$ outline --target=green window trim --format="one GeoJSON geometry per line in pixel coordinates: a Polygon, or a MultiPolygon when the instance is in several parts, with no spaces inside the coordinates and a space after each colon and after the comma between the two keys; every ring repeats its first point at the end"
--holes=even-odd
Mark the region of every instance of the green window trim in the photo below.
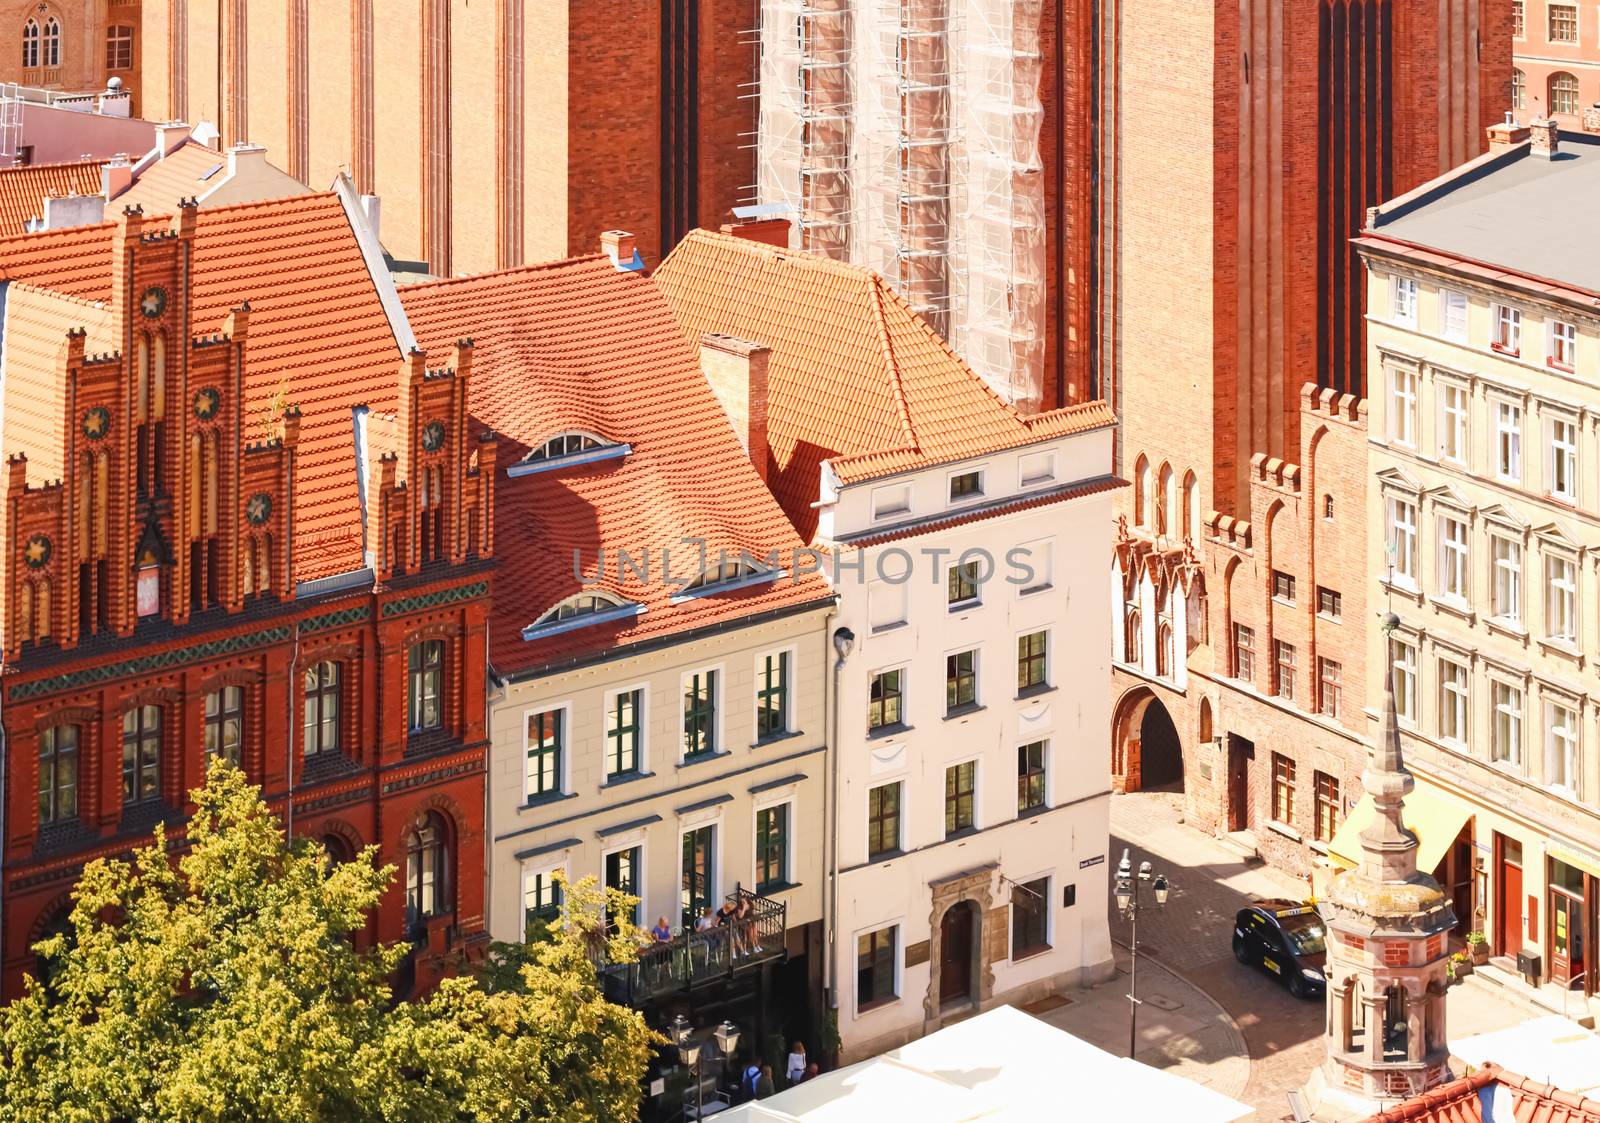
{"type": "Polygon", "coordinates": [[[789,653],[785,651],[766,655],[763,660],[756,700],[757,708],[757,740],[763,740],[788,733],[788,689],[789,653]]]}
{"type": "Polygon", "coordinates": [[[525,794],[530,798],[560,792],[565,727],[563,710],[556,709],[531,715],[528,721],[527,736],[525,794]]]}
{"type": "Polygon", "coordinates": [[[607,712],[606,772],[609,778],[639,772],[639,740],[641,724],[642,689],[618,692],[613,698],[607,712]]]}
{"type": "Polygon", "coordinates": [[[763,896],[788,886],[789,816],[789,803],[783,803],[758,810],[756,818],[756,892],[763,896]]]}
{"type": "Polygon", "coordinates": [[[555,871],[543,871],[534,875],[530,881],[524,883],[524,918],[525,928],[536,922],[551,923],[560,916],[563,897],[560,884],[554,876],[555,871]]]}
{"type": "Polygon", "coordinates": [[[683,697],[683,754],[686,759],[710,755],[716,753],[716,670],[691,674],[686,681],[683,697]]]}

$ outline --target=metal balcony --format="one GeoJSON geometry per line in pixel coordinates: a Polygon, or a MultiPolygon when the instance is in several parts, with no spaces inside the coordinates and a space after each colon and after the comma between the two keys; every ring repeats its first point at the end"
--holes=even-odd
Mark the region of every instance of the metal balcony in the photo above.
{"type": "Polygon", "coordinates": [[[786,953],[786,904],[737,887],[726,899],[737,907],[742,900],[750,902],[750,916],[743,922],[732,921],[703,932],[679,930],[669,942],[652,944],[642,949],[633,963],[604,963],[599,966],[608,1000],[637,1008],[671,993],[682,993],[732,977],[765,963],[784,960],[786,953]]]}

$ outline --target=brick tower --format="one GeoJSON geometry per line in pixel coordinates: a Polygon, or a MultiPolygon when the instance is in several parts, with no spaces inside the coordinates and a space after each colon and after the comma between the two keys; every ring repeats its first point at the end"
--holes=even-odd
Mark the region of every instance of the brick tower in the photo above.
{"type": "Polygon", "coordinates": [[[1415,784],[1403,761],[1392,678],[1387,675],[1381,733],[1362,780],[1374,804],[1373,818],[1360,833],[1361,865],[1335,877],[1319,907],[1327,923],[1327,1058],[1313,1074],[1306,1089],[1318,1120],[1360,1119],[1449,1080],[1445,1026],[1447,934],[1456,922],[1453,910],[1437,882],[1416,866],[1417,838],[1403,823],[1403,801],[1415,784]]]}

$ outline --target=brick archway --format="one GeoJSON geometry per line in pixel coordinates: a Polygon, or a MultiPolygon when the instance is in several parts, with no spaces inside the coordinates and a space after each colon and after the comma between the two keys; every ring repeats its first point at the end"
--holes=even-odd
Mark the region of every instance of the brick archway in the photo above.
{"type": "Polygon", "coordinates": [[[1184,790],[1185,780],[1181,738],[1166,707],[1151,688],[1141,686],[1130,690],[1119,699],[1113,715],[1112,732],[1112,785],[1114,791],[1121,793],[1157,788],[1184,790]]]}

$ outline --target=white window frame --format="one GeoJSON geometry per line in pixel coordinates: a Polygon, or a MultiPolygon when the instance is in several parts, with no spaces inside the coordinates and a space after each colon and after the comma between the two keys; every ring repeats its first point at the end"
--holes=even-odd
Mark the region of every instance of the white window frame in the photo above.
{"type": "Polygon", "coordinates": [[[1441,287],[1438,291],[1439,309],[1439,333],[1443,338],[1457,342],[1466,342],[1468,335],[1470,303],[1465,293],[1458,290],[1441,287]]]}
{"type": "Polygon", "coordinates": [[[683,702],[690,677],[697,674],[712,676],[712,715],[711,719],[712,741],[712,752],[694,759],[698,761],[723,756],[732,750],[725,740],[726,691],[728,680],[723,663],[717,663],[687,669],[681,673],[674,714],[678,764],[685,763],[683,702]]]}
{"type": "Polygon", "coordinates": [[[1523,728],[1525,698],[1523,689],[1497,678],[1491,678],[1491,717],[1490,758],[1493,763],[1521,772],[1524,760],[1523,743],[1525,732],[1523,728]],[[1506,723],[1505,727],[1509,735],[1509,744],[1501,744],[1502,720],[1506,723]]]}
{"type": "Polygon", "coordinates": [[[894,859],[874,858],[870,849],[871,793],[874,789],[897,784],[900,789],[899,802],[898,833],[893,850],[902,856],[907,850],[910,837],[910,806],[908,795],[911,785],[908,772],[902,771],[888,776],[868,776],[862,790],[859,821],[863,829],[861,854],[863,863],[881,864],[894,859]]]}
{"type": "Polygon", "coordinates": [[[1418,520],[1419,504],[1409,496],[1391,494],[1386,497],[1387,532],[1392,568],[1392,580],[1395,585],[1413,589],[1418,588],[1418,520]]]}
{"type": "Polygon", "coordinates": [[[1439,558],[1437,580],[1437,594],[1456,603],[1467,603],[1470,597],[1470,526],[1466,518],[1457,511],[1439,511],[1438,520],[1439,558]],[[1450,528],[1459,529],[1458,536],[1450,528]]]}
{"type": "Polygon", "coordinates": [[[573,714],[574,707],[571,699],[557,702],[529,705],[523,709],[521,721],[523,737],[522,758],[522,789],[524,802],[532,798],[548,799],[571,792],[570,781],[574,737],[573,714]],[[540,793],[536,796],[531,792],[530,777],[528,773],[528,754],[530,747],[528,736],[528,724],[531,716],[558,711],[561,715],[562,740],[555,793],[540,793]]]}
{"type": "Polygon", "coordinates": [[[912,490],[909,484],[903,483],[875,488],[870,492],[871,515],[874,522],[909,516],[913,511],[913,503],[912,490]]]}
{"type": "Polygon", "coordinates": [[[1557,552],[1544,552],[1544,629],[1546,638],[1568,644],[1576,643],[1577,615],[1577,584],[1578,566],[1574,559],[1557,552]],[[1557,568],[1564,569],[1564,575],[1558,576],[1557,568]]]}
{"type": "Polygon", "coordinates": [[[879,1011],[896,1007],[905,1001],[904,966],[906,943],[906,921],[903,916],[860,927],[852,933],[848,951],[853,1001],[852,1018],[857,1019],[869,1016],[879,1011]],[[860,993],[856,988],[859,940],[862,935],[869,935],[891,928],[896,930],[893,971],[894,975],[894,996],[864,1011],[860,993]]]}
{"type": "Polygon", "coordinates": [[[1048,537],[1021,543],[1007,552],[1008,573],[1020,577],[1022,569],[1009,563],[1012,556],[1021,552],[1021,559],[1033,572],[1032,583],[1025,585],[1017,581],[1015,596],[1020,597],[1031,596],[1054,588],[1054,537],[1048,537]],[[1039,565],[1042,556],[1044,565],[1039,565]]]}
{"type": "Polygon", "coordinates": [[[1576,503],[1577,497],[1579,428],[1575,420],[1567,416],[1551,415],[1547,425],[1547,490],[1553,497],[1576,503]]]}
{"type": "Polygon", "coordinates": [[[1521,311],[1506,304],[1497,303],[1492,306],[1492,326],[1491,349],[1497,352],[1515,357],[1520,356],[1521,325],[1521,311]]]}
{"type": "Polygon", "coordinates": [[[1390,309],[1392,321],[1403,326],[1415,327],[1417,322],[1418,285],[1415,279],[1392,275],[1390,309]]]}
{"type": "Polygon", "coordinates": [[[1020,490],[1026,490],[1046,485],[1055,482],[1057,474],[1057,451],[1054,448],[1040,451],[1023,453],[1018,459],[1018,485],[1020,490]]]}
{"type": "Polygon", "coordinates": [[[987,467],[967,465],[946,473],[945,484],[945,504],[950,507],[961,507],[981,502],[988,498],[987,489],[987,467]],[[960,497],[951,496],[950,491],[956,479],[970,475],[977,475],[978,490],[972,494],[960,497]]]}
{"type": "Polygon", "coordinates": [[[1435,379],[1439,391],[1440,412],[1438,440],[1440,458],[1463,466],[1469,462],[1471,444],[1470,415],[1471,406],[1470,392],[1467,387],[1449,379],[1435,379]]]}
{"type": "Polygon", "coordinates": [[[759,885],[759,816],[761,812],[780,806],[787,806],[785,848],[783,859],[784,867],[781,880],[787,887],[795,886],[795,838],[798,825],[797,797],[791,790],[755,804],[752,809],[750,823],[751,852],[750,861],[750,885],[753,889],[759,885]]]}
{"type": "Polygon", "coordinates": [[[1500,480],[1513,483],[1521,483],[1523,477],[1522,442],[1523,411],[1520,404],[1502,399],[1495,399],[1495,474],[1500,480]]]}
{"type": "MultiPolygon", "coordinates": [[[[784,735],[796,733],[795,713],[796,683],[799,650],[797,644],[759,650],[752,658],[752,682],[749,695],[751,704],[750,733],[752,747],[759,742],[759,692],[762,688],[765,659],[770,656],[788,655],[786,672],[784,676],[785,720],[784,735]]],[[[779,735],[769,735],[770,740],[779,735]]]]}
{"type": "Polygon", "coordinates": [[[1389,402],[1388,432],[1391,442],[1409,447],[1415,447],[1417,434],[1418,375],[1414,369],[1404,366],[1391,366],[1389,370],[1391,391],[1389,402]]]}
{"type": "MultiPolygon", "coordinates": [[[[613,853],[634,849],[639,851],[636,873],[639,903],[636,907],[637,927],[648,930],[652,911],[647,873],[649,848],[645,828],[630,832],[625,835],[607,839],[600,852],[597,870],[597,880],[602,891],[606,888],[605,875],[606,859],[613,853]]],[[[678,911],[678,897],[681,872],[680,868],[673,884],[672,907],[669,911],[669,917],[678,911]]],[[[676,840],[677,865],[681,867],[681,831],[676,840]]]]}
{"type": "MultiPolygon", "coordinates": [[[[521,862],[520,885],[520,904],[519,915],[524,931],[527,923],[527,899],[530,883],[539,876],[553,877],[557,872],[565,875],[567,864],[567,851],[562,851],[560,860],[551,861],[549,855],[542,855],[537,859],[529,859],[521,862]]],[[[561,908],[565,908],[566,892],[563,891],[561,908]]]]}
{"type": "Polygon", "coordinates": [[[650,685],[648,681],[643,681],[605,691],[603,697],[604,706],[599,721],[599,746],[602,758],[600,776],[602,786],[617,783],[617,777],[624,779],[650,774],[648,752],[650,739],[648,735],[652,704],[650,685]],[[609,772],[609,751],[608,722],[618,695],[635,691],[640,692],[637,753],[638,765],[636,772],[613,774],[609,772]]]}
{"type": "MultiPolygon", "coordinates": [[[[1025,958],[1031,960],[1055,948],[1056,926],[1056,911],[1053,905],[1056,892],[1056,871],[1052,869],[1032,873],[1014,878],[1007,877],[1013,886],[1007,905],[1006,957],[1009,962],[1019,962],[1011,959],[1013,949],[1011,933],[1015,930],[1014,912],[1017,891],[1022,886],[1041,879],[1045,880],[1044,907],[1046,926],[1045,937],[1046,947],[1025,958]]],[[[1047,764],[1047,782],[1049,770],[1047,764]]]]}
{"type": "Polygon", "coordinates": [[[1523,574],[1525,548],[1520,538],[1506,533],[1490,531],[1491,589],[1491,616],[1520,625],[1522,620],[1523,574]]]}
{"type": "MultiPolygon", "coordinates": [[[[953,614],[969,611],[983,606],[985,602],[985,586],[994,580],[996,575],[992,563],[990,567],[989,580],[974,581],[974,591],[971,597],[956,601],[949,601],[949,578],[952,572],[960,568],[963,563],[959,554],[955,561],[945,568],[942,586],[947,611],[953,614]]],[[[982,569],[984,562],[979,559],[972,562],[982,569]]]]}
{"type": "Polygon", "coordinates": [[[1441,656],[1437,659],[1439,682],[1438,702],[1439,712],[1438,733],[1440,741],[1460,749],[1465,749],[1469,742],[1470,704],[1471,684],[1470,671],[1467,665],[1453,658],[1441,656]],[[1446,724],[1443,719],[1447,706],[1456,727],[1454,735],[1446,730],[1446,724]],[[1459,674],[1459,681],[1453,673],[1448,675],[1444,669],[1447,665],[1459,674]]]}
{"type": "Polygon", "coordinates": [[[906,581],[895,582],[884,580],[872,580],[867,584],[868,631],[872,634],[884,633],[908,625],[910,612],[909,574],[906,581]],[[878,622],[878,616],[885,606],[898,607],[898,618],[878,622]]]}
{"type": "MultiPolygon", "coordinates": [[[[973,819],[971,827],[961,829],[974,834],[987,828],[984,812],[985,781],[984,756],[980,753],[964,755],[945,761],[938,771],[937,777],[940,796],[938,823],[940,830],[938,837],[940,842],[949,837],[944,830],[946,797],[944,783],[948,770],[967,764],[973,765],[973,819]]],[[[1009,770],[1014,782],[1015,771],[1014,767],[1009,770]]]]}
{"type": "Polygon", "coordinates": [[[1576,323],[1554,319],[1548,319],[1547,324],[1547,365],[1555,369],[1570,372],[1575,370],[1577,334],[1576,323]]]}
{"type": "Polygon", "coordinates": [[[1547,697],[1544,701],[1543,712],[1545,734],[1544,743],[1544,782],[1547,787],[1574,800],[1578,800],[1582,781],[1581,720],[1579,708],[1567,700],[1547,697]],[[1562,779],[1558,780],[1552,778],[1558,763],[1562,772],[1562,779]],[[1558,722],[1556,711],[1564,712],[1569,720],[1558,722]]]}
{"type": "Polygon", "coordinates": [[[1418,675],[1418,648],[1414,639],[1396,635],[1391,637],[1390,661],[1395,683],[1397,717],[1408,725],[1415,725],[1417,721],[1418,675]]]}

